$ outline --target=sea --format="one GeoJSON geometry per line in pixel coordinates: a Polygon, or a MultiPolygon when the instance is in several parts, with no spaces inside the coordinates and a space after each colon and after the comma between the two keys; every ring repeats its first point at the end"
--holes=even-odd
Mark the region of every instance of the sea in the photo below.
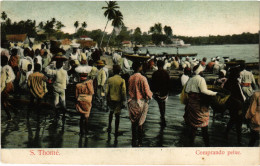
{"type": "MultiPolygon", "coordinates": [[[[192,45],[186,48],[180,48],[178,49],[179,54],[192,53],[197,53],[197,57],[195,58],[201,59],[204,57],[208,57],[208,61],[212,58],[217,56],[222,57],[228,57],[231,59],[241,60],[245,60],[247,62],[259,62],[259,45],[257,44],[235,44],[233,45],[208,45],[192,46],[192,45]]],[[[141,49],[140,47],[141,53],[146,53],[147,49],[151,54],[161,54],[165,52],[169,54],[175,54],[177,53],[177,49],[174,47],[142,47],[141,49]]],[[[129,52],[133,52],[132,48],[125,51],[129,52]]]]}

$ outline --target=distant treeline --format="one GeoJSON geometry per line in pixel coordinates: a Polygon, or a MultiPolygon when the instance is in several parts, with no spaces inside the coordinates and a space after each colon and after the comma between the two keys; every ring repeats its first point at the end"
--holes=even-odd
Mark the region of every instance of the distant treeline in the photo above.
{"type": "Polygon", "coordinates": [[[122,41],[131,41],[131,43],[141,45],[148,45],[152,44],[159,45],[163,42],[165,44],[172,44],[172,38],[178,38],[182,40],[187,44],[195,45],[228,44],[255,44],[259,43],[259,33],[246,33],[230,35],[222,36],[204,36],[196,37],[180,36],[176,34],[173,34],[173,31],[171,27],[166,25],[164,26],[160,23],[156,23],[152,26],[150,28],[148,32],[143,32],[139,26],[135,29],[130,29],[122,24],[121,28],[117,32],[115,27],[111,33],[104,32],[100,29],[93,30],[91,31],[87,30],[87,22],[79,23],[77,20],[74,24],[75,29],[75,33],[70,34],[62,31],[65,26],[62,22],[54,18],[49,19],[45,22],[40,22],[37,24],[35,20],[22,20],[18,22],[12,22],[10,18],[8,18],[6,13],[2,11],[1,16],[1,39],[4,40],[8,34],[26,34],[30,37],[36,38],[37,41],[41,41],[53,39],[54,40],[73,39],[77,39],[83,36],[87,36],[91,38],[98,43],[104,42],[102,46],[122,46],[122,41]]]}
{"type": "Polygon", "coordinates": [[[241,33],[243,34],[238,34],[222,36],[218,35],[219,36],[211,36],[211,35],[207,37],[193,37],[179,36],[177,37],[185,41],[185,43],[188,43],[194,45],[201,45],[220,44],[258,44],[259,42],[259,34],[257,33],[241,33]]]}

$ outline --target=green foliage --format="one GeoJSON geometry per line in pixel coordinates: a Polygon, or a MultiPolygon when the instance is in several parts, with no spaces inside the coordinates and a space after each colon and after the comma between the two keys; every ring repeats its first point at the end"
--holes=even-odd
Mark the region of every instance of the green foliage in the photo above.
{"type": "MultiPolygon", "coordinates": [[[[101,8],[104,9],[105,9],[104,16],[108,19],[105,27],[103,33],[100,43],[100,48],[102,45],[105,34],[105,31],[108,23],[111,19],[112,21],[112,26],[119,28],[119,27],[123,26],[123,17],[122,13],[118,10],[115,10],[119,8],[119,7],[116,1],[108,1],[110,2],[106,2],[107,6],[101,8]]],[[[114,33],[114,30],[113,31],[114,33]]],[[[110,41],[110,38],[109,39],[110,41]]]]}
{"type": "Polygon", "coordinates": [[[138,26],[134,31],[132,39],[133,40],[137,43],[135,44],[142,44],[144,41],[142,35],[142,34],[141,30],[138,26]]]}
{"type": "Polygon", "coordinates": [[[189,43],[193,45],[202,45],[221,44],[255,44],[259,43],[259,35],[260,34],[256,33],[253,34],[248,32],[246,33],[239,34],[220,36],[221,35],[213,36],[211,35],[206,37],[198,36],[200,37],[195,37],[179,36],[177,37],[185,41],[185,43],[189,43]]]}
{"type": "Polygon", "coordinates": [[[155,45],[159,45],[161,42],[166,40],[167,38],[168,37],[162,34],[152,34],[152,40],[155,45]]]}
{"type": "Polygon", "coordinates": [[[1,18],[2,20],[6,20],[7,16],[7,14],[3,11],[1,14],[1,18]]]}
{"type": "Polygon", "coordinates": [[[113,19],[112,20],[112,26],[115,27],[119,28],[124,24],[123,21],[123,17],[122,13],[118,10],[116,10],[115,13],[115,15],[113,19]]]}
{"type": "Polygon", "coordinates": [[[164,28],[164,32],[167,37],[171,37],[173,35],[172,32],[172,28],[169,26],[165,25],[164,28]]]}
{"type": "Polygon", "coordinates": [[[79,37],[84,35],[88,36],[98,43],[100,43],[102,39],[102,36],[104,36],[104,44],[108,44],[108,39],[111,46],[120,46],[123,41],[129,40],[133,42],[133,43],[145,45],[148,44],[155,44],[157,45],[163,42],[166,44],[171,44],[171,37],[179,38],[190,44],[195,45],[223,44],[255,44],[259,43],[259,33],[246,33],[230,35],[222,36],[211,36],[213,35],[205,36],[194,37],[182,36],[173,36],[171,27],[166,25],[162,28],[162,23],[157,23],[152,26],[148,32],[142,32],[140,26],[133,30],[126,27],[123,22],[123,16],[121,12],[117,10],[119,7],[115,1],[109,1],[111,2],[106,2],[108,6],[101,9],[106,9],[104,15],[108,17],[108,21],[111,20],[115,30],[117,28],[121,29],[120,33],[117,36],[112,34],[114,34],[114,29],[110,36],[99,29],[91,31],[84,30],[86,29],[88,23],[84,22],[82,23],[80,28],[78,30],[79,24],[78,20],[73,24],[76,29],[75,34],[70,34],[62,32],[62,28],[65,27],[62,22],[53,18],[45,22],[40,22],[36,27],[36,21],[28,19],[17,22],[13,22],[7,15],[4,11],[1,14],[1,19],[3,20],[1,23],[1,33],[2,39],[5,39],[6,34],[26,34],[30,37],[35,37],[38,41],[47,40],[51,37],[54,37],[59,40],[67,38],[72,40],[72,37],[79,37]],[[37,34],[37,33],[38,30],[41,30],[45,33],[37,34]]]}
{"type": "Polygon", "coordinates": [[[156,23],[154,26],[150,27],[149,33],[154,34],[162,34],[162,24],[160,23],[156,23]]]}
{"type": "Polygon", "coordinates": [[[25,33],[30,37],[36,37],[36,22],[29,19],[25,21],[21,21],[12,23],[11,19],[9,18],[7,18],[6,21],[1,23],[1,33],[2,39],[5,39],[6,35],[9,34],[25,34],[25,33]]]}
{"type": "Polygon", "coordinates": [[[79,25],[79,22],[77,21],[74,23],[75,31],[76,32],[79,25]]]}
{"type": "Polygon", "coordinates": [[[82,27],[84,30],[87,26],[87,23],[85,22],[82,23],[82,27]]]}
{"type": "Polygon", "coordinates": [[[60,29],[66,26],[61,22],[61,21],[57,21],[56,24],[56,29],[58,30],[62,30],[60,29]]]}
{"type": "Polygon", "coordinates": [[[111,20],[115,17],[116,13],[116,9],[119,8],[119,7],[116,1],[110,1],[105,3],[108,5],[106,7],[102,7],[102,9],[105,9],[104,16],[108,18],[108,20],[111,20]]]}

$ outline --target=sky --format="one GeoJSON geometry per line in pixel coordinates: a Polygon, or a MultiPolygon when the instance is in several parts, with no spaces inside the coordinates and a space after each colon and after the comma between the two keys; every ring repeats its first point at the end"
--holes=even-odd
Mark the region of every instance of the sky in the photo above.
{"type": "MultiPolygon", "coordinates": [[[[210,1],[141,1],[118,1],[118,4],[123,15],[125,26],[131,29],[134,29],[139,26],[143,32],[147,32],[155,23],[162,23],[162,26],[171,26],[174,35],[191,36],[226,35],[239,34],[244,32],[257,33],[259,30],[259,8],[260,2],[255,1],[247,2],[236,1],[226,2],[220,1],[216,2],[210,1]]],[[[13,21],[28,20],[26,19],[36,20],[37,25],[41,21],[45,22],[53,17],[62,22],[65,26],[62,30],[69,33],[75,33],[74,21],[78,21],[81,23],[84,21],[88,22],[86,30],[104,29],[107,20],[104,15],[104,10],[101,8],[107,4],[103,1],[52,1],[1,1],[1,12],[5,11],[10,19],[13,21]]],[[[106,32],[111,32],[112,30],[111,22],[109,22],[106,32]]]]}

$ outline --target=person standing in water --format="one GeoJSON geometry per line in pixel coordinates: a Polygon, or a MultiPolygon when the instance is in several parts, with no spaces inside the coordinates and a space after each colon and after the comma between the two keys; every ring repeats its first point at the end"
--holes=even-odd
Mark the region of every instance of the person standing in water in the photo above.
{"type": "Polygon", "coordinates": [[[162,126],[166,126],[165,115],[165,109],[166,99],[167,101],[170,85],[170,77],[167,71],[163,69],[164,63],[164,62],[160,60],[157,62],[158,70],[153,73],[152,78],[152,89],[154,96],[154,98],[157,102],[158,103],[161,117],[161,124],[162,126]]]}
{"type": "Polygon", "coordinates": [[[76,100],[76,110],[81,113],[80,124],[80,135],[83,135],[87,133],[88,131],[88,121],[90,113],[92,106],[92,97],[94,93],[93,82],[88,75],[89,72],[90,74],[91,68],[91,67],[84,69],[80,75],[80,82],[82,83],[78,83],[76,86],[76,96],[75,94],[76,100]]]}
{"type": "Polygon", "coordinates": [[[117,136],[119,126],[121,109],[124,105],[124,103],[126,100],[126,87],[125,80],[121,78],[121,77],[119,74],[121,70],[120,66],[119,65],[115,65],[114,64],[113,69],[114,76],[108,79],[108,82],[106,90],[107,99],[107,103],[110,108],[109,121],[108,131],[110,134],[111,130],[111,125],[113,118],[114,113],[116,118],[115,123],[115,133],[117,136]]]}
{"type": "Polygon", "coordinates": [[[143,125],[146,119],[147,113],[148,111],[149,101],[152,97],[153,93],[150,90],[150,88],[147,79],[141,74],[142,70],[142,64],[139,62],[134,62],[132,66],[134,73],[129,79],[129,85],[128,90],[129,88],[129,95],[128,106],[130,119],[132,123],[132,145],[136,147],[136,135],[137,133],[138,141],[138,146],[142,146],[143,125]]]}

